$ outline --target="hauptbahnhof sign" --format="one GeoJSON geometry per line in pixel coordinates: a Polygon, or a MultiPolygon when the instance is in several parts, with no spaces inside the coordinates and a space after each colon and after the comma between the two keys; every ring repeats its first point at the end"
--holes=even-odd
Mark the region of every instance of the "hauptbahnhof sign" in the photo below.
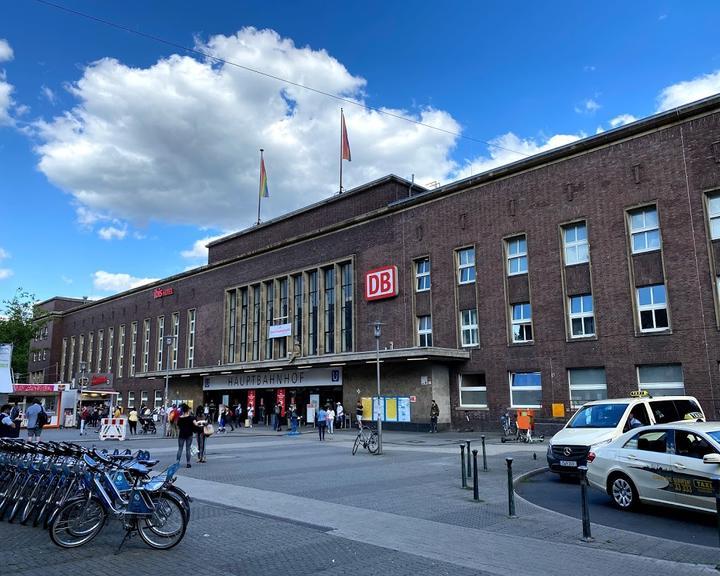
{"type": "Polygon", "coordinates": [[[210,390],[281,388],[335,386],[342,386],[342,370],[338,368],[319,368],[317,369],[270,371],[259,371],[251,373],[244,373],[225,375],[205,376],[203,382],[203,390],[210,390]]]}

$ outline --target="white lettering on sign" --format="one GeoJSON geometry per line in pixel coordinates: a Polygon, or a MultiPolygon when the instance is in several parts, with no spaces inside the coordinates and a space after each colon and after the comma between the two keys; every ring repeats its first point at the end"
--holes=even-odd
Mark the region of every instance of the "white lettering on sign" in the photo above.
{"type": "Polygon", "coordinates": [[[272,339],[272,338],[276,338],[285,337],[291,336],[292,332],[292,324],[286,323],[287,324],[271,325],[269,331],[268,337],[272,339]]]}
{"type": "Polygon", "coordinates": [[[342,370],[338,368],[324,368],[320,369],[269,371],[261,371],[253,373],[241,373],[233,375],[206,376],[203,381],[203,389],[208,390],[271,388],[315,387],[324,386],[342,386],[342,370]]]}
{"type": "Polygon", "coordinates": [[[365,296],[368,301],[392,297],[397,296],[398,292],[397,266],[392,265],[372,270],[366,273],[365,280],[365,296]]]}

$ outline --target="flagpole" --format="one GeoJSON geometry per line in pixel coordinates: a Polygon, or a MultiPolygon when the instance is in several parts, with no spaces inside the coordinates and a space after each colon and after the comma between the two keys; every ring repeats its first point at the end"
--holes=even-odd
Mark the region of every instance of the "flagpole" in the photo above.
{"type": "MultiPolygon", "coordinates": [[[[257,221],[257,225],[261,224],[260,223],[260,213],[261,205],[262,191],[263,190],[259,189],[258,194],[258,200],[257,221]]],[[[261,162],[260,164],[261,168],[260,183],[260,187],[262,187],[262,175],[263,155],[264,149],[260,149],[261,158],[261,162]]]]}
{"type": "Polygon", "coordinates": [[[343,155],[343,131],[342,122],[343,114],[343,110],[341,107],[341,112],[340,135],[340,157],[339,161],[340,163],[339,190],[338,194],[341,194],[343,189],[342,184],[343,155]]]}

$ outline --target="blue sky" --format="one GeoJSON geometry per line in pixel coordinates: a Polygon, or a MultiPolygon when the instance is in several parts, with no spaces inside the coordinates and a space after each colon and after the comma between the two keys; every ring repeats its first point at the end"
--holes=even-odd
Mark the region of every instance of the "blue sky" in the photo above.
{"type": "Polygon", "coordinates": [[[442,128],[445,132],[426,128],[224,64],[36,2],[0,3],[0,287],[0,300],[10,298],[20,286],[42,299],[58,295],[99,298],[203,264],[206,239],[253,225],[257,208],[259,148],[264,148],[270,195],[262,204],[263,221],[329,196],[338,190],[339,108],[344,107],[353,161],[344,165],[345,186],[349,188],[391,173],[423,183],[445,183],[720,91],[720,49],[717,42],[718,2],[623,2],[358,2],[193,2],[56,0],[59,4],[177,44],[400,116],[442,128]]]}

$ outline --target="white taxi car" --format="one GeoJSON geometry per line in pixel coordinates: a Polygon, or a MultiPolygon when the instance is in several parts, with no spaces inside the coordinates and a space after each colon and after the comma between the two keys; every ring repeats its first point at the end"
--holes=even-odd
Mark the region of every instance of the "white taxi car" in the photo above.
{"type": "Polygon", "coordinates": [[[625,510],[633,508],[640,502],[655,503],[714,513],[716,508],[713,485],[713,480],[720,480],[720,422],[696,422],[648,426],[634,429],[625,433],[609,444],[589,453],[587,476],[590,486],[608,493],[617,508],[625,510]]]}

